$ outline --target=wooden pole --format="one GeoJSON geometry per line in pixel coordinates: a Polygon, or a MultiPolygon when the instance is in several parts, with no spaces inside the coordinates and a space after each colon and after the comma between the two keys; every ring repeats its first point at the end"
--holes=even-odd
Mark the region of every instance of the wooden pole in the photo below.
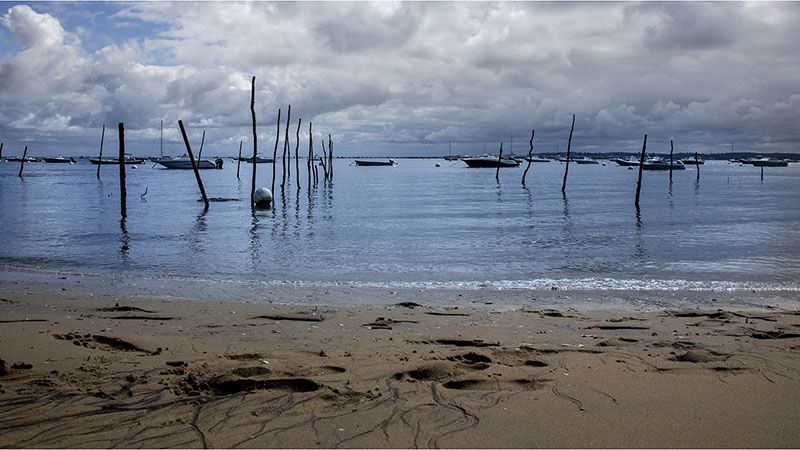
{"type": "MultiPolygon", "coordinates": [[[[763,182],[764,176],[764,167],[762,166],[759,168],[761,169],[760,172],[760,178],[763,182]]],[[[699,178],[699,175],[698,176],[699,178]]]]}
{"type": "Polygon", "coordinates": [[[26,157],[27,155],[27,147],[26,145],[24,151],[20,166],[20,169],[18,175],[21,179],[22,178],[22,174],[26,157]]]}
{"type": "Polygon", "coordinates": [[[237,179],[239,179],[240,173],[241,154],[242,150],[243,140],[240,140],[240,144],[239,149],[237,161],[237,179]]]}
{"type": "Polygon", "coordinates": [[[4,143],[2,142],[0,142],[0,160],[2,160],[2,152],[4,143]]]}
{"type": "Polygon", "coordinates": [[[532,162],[532,153],[533,147],[532,143],[534,136],[535,130],[532,130],[531,138],[529,142],[530,144],[529,152],[528,157],[528,163],[526,168],[523,174],[522,181],[522,185],[525,186],[526,182],[526,176],[528,172],[532,162]]]}
{"type": "Polygon", "coordinates": [[[324,135],[322,140],[321,138],[321,141],[323,149],[323,154],[320,162],[323,168],[325,181],[328,181],[328,173],[327,164],[326,162],[328,158],[325,144],[324,135]]]}
{"type": "Polygon", "coordinates": [[[571,158],[570,156],[571,148],[571,142],[573,134],[574,127],[575,121],[575,116],[573,113],[572,119],[572,123],[570,131],[566,156],[565,170],[562,185],[562,194],[565,194],[567,178],[568,174],[569,163],[571,158]]]}
{"type": "Polygon", "coordinates": [[[121,217],[124,221],[127,215],[126,206],[126,199],[127,195],[126,190],[125,154],[124,129],[124,124],[120,122],[118,125],[119,151],[118,158],[120,186],[120,205],[121,217]]]}
{"type": "Polygon", "coordinates": [[[635,205],[638,210],[639,205],[639,201],[641,188],[642,175],[643,167],[645,157],[647,136],[645,133],[640,159],[638,175],[635,197],[635,205]]]}
{"type": "Polygon", "coordinates": [[[498,160],[498,164],[496,170],[496,180],[499,184],[499,170],[503,152],[503,144],[501,141],[499,152],[498,160]]]}
{"type": "Polygon", "coordinates": [[[673,141],[671,138],[670,143],[670,158],[669,177],[670,181],[672,180],[673,164],[673,141]]]}
{"type": "Polygon", "coordinates": [[[203,130],[202,135],[201,141],[201,145],[198,154],[198,162],[202,157],[202,152],[204,144],[205,134],[206,130],[203,130]]]}
{"type": "Polygon", "coordinates": [[[289,127],[291,116],[291,105],[289,105],[287,109],[287,120],[285,130],[285,135],[283,151],[282,162],[282,166],[283,170],[282,175],[281,188],[282,192],[284,189],[287,176],[287,153],[289,142],[289,127]]]}
{"type": "Polygon", "coordinates": [[[310,192],[312,177],[312,167],[313,162],[312,145],[312,122],[309,122],[309,143],[307,159],[307,184],[310,192]]]}
{"type": "Polygon", "coordinates": [[[209,202],[205,192],[201,177],[196,163],[193,154],[182,120],[179,120],[178,122],[182,135],[187,152],[189,156],[196,179],[199,188],[205,205],[205,209],[209,209],[209,202]]]}
{"type": "Polygon", "coordinates": [[[696,169],[696,175],[697,173],[696,179],[699,180],[700,176],[700,168],[698,154],[696,151],[694,154],[695,165],[696,169]]]}
{"type": "Polygon", "coordinates": [[[254,195],[256,187],[256,183],[257,137],[256,117],[255,108],[255,84],[256,78],[254,75],[251,81],[251,100],[250,107],[252,122],[253,145],[252,164],[252,174],[250,200],[251,209],[255,209],[255,202],[254,195]]]}
{"type": "Polygon", "coordinates": [[[103,124],[102,128],[101,137],[100,149],[99,156],[97,171],[96,175],[99,180],[100,177],[100,169],[102,165],[102,157],[104,142],[105,125],[103,124]]]}
{"type": "Polygon", "coordinates": [[[281,110],[279,107],[278,112],[276,126],[276,138],[273,155],[272,174],[272,178],[271,191],[274,195],[275,190],[276,174],[277,152],[278,145],[280,137],[280,126],[281,110]]]}
{"type": "Polygon", "coordinates": [[[333,144],[330,133],[328,136],[328,162],[329,160],[328,169],[329,178],[332,182],[333,176],[333,144]]]}
{"type": "Polygon", "coordinates": [[[299,133],[301,125],[302,118],[298,118],[298,125],[296,133],[296,137],[295,160],[295,166],[296,170],[295,172],[296,176],[297,190],[299,191],[301,188],[299,170],[299,133]]]}

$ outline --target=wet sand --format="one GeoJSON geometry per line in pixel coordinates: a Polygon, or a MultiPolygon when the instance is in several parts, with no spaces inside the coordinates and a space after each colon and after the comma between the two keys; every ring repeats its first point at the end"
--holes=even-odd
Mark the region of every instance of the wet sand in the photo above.
{"type": "Polygon", "coordinates": [[[5,284],[0,293],[0,447],[800,447],[800,308],[786,308],[798,300],[784,297],[781,307],[736,308],[725,305],[699,309],[502,308],[504,291],[458,293],[460,307],[447,307],[435,291],[396,292],[364,291],[360,295],[380,295],[373,305],[336,306],[317,291],[299,289],[261,302],[242,302],[45,293],[5,284]]]}

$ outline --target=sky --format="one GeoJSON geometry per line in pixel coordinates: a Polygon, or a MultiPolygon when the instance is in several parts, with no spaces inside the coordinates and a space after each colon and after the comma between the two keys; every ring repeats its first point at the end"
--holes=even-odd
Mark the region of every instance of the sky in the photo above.
{"type": "Polygon", "coordinates": [[[643,135],[648,134],[648,150],[667,153],[672,138],[677,152],[800,152],[800,3],[598,2],[132,2],[0,2],[0,141],[5,143],[4,156],[18,155],[27,144],[30,154],[95,155],[99,148],[102,125],[106,125],[106,149],[117,149],[117,123],[125,123],[126,150],[136,155],[157,155],[160,120],[164,122],[165,155],[184,152],[177,121],[184,120],[195,152],[205,129],[204,154],[235,156],[242,140],[245,155],[252,153],[251,77],[256,76],[256,107],[259,153],[271,153],[275,144],[277,110],[285,122],[287,105],[291,104],[290,143],[294,145],[298,118],[302,118],[301,148],[307,149],[308,123],[312,121],[315,143],[330,132],[338,156],[445,155],[451,141],[454,154],[496,153],[500,143],[518,153],[527,153],[531,131],[535,129],[534,152],[552,152],[565,147],[573,113],[576,117],[573,152],[640,151],[643,135]]]}

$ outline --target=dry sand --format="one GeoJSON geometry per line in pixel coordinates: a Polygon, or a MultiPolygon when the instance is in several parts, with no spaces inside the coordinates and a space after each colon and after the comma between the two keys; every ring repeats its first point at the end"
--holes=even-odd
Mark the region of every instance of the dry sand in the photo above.
{"type": "Polygon", "coordinates": [[[482,301],[471,307],[432,307],[423,300],[436,292],[419,292],[405,299],[419,304],[379,306],[329,306],[324,295],[315,299],[318,306],[292,306],[293,299],[275,298],[274,303],[48,295],[7,285],[0,290],[0,446],[15,447],[800,447],[800,311],[790,308],[671,310],[503,310],[488,300],[506,295],[501,291],[479,293],[482,301]]]}

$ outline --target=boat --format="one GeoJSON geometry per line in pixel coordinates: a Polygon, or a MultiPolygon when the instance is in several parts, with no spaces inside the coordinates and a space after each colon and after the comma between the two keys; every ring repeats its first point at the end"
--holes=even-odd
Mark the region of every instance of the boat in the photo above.
{"type": "MultiPolygon", "coordinates": [[[[274,163],[274,159],[270,157],[266,157],[256,156],[256,162],[257,164],[268,163],[274,163]]],[[[252,156],[250,157],[242,157],[238,158],[239,160],[240,161],[245,162],[252,163],[252,156]]]]}
{"type": "Polygon", "coordinates": [[[640,160],[636,159],[633,158],[635,157],[628,157],[630,158],[626,160],[621,158],[615,158],[611,160],[616,163],[620,166],[639,166],[640,162],[640,160]]]}
{"type": "MultiPolygon", "coordinates": [[[[156,162],[160,165],[168,169],[182,170],[193,169],[192,160],[186,155],[183,156],[169,159],[165,158],[161,158],[156,162]]],[[[221,169],[223,164],[221,158],[217,158],[216,160],[206,159],[200,159],[194,161],[198,169],[221,169]]]]}
{"type": "Polygon", "coordinates": [[[572,161],[578,164],[599,164],[599,162],[593,159],[586,157],[582,157],[584,158],[573,159],[572,161]]]}
{"type": "Polygon", "coordinates": [[[784,167],[788,166],[788,162],[784,160],[773,159],[769,158],[758,158],[756,159],[750,159],[743,163],[750,164],[756,167],[784,167]]]}
{"type": "MultiPolygon", "coordinates": [[[[665,171],[670,170],[670,163],[666,161],[661,157],[656,157],[647,158],[642,166],[642,170],[661,171],[665,171]]],[[[672,162],[672,170],[685,170],[686,168],[684,164],[679,161],[672,162]]]]}
{"type": "Polygon", "coordinates": [[[693,158],[684,158],[686,159],[682,159],[679,161],[685,165],[703,165],[705,161],[699,158],[696,160],[693,158]]]}
{"type": "Polygon", "coordinates": [[[457,156],[453,156],[452,153],[452,143],[450,140],[449,147],[449,151],[448,155],[443,158],[444,160],[449,161],[455,161],[459,160],[459,157],[457,156]]]}
{"type": "Polygon", "coordinates": [[[380,160],[355,160],[355,164],[358,166],[393,166],[397,164],[396,160],[390,159],[388,161],[380,160]]]}
{"type": "MultiPolygon", "coordinates": [[[[119,158],[90,158],[90,162],[93,164],[97,164],[108,165],[112,164],[119,165],[119,158]]],[[[143,163],[145,159],[140,157],[135,157],[128,155],[124,159],[124,164],[128,165],[133,164],[139,164],[143,163]]]]}
{"type": "Polygon", "coordinates": [[[466,158],[461,159],[471,168],[495,168],[500,167],[504,168],[509,167],[519,167],[520,161],[510,158],[504,158],[500,159],[496,156],[489,155],[485,155],[480,157],[466,158]]]}
{"type": "Polygon", "coordinates": [[[41,158],[43,159],[45,163],[62,163],[71,164],[75,163],[75,162],[74,158],[69,158],[58,156],[60,157],[45,157],[41,158]]]}
{"type": "Polygon", "coordinates": [[[20,156],[11,156],[13,157],[9,157],[5,160],[12,162],[22,162],[23,160],[30,163],[37,162],[41,162],[41,159],[32,157],[26,157],[24,158],[20,156]]]}
{"type": "Polygon", "coordinates": [[[532,163],[535,162],[545,163],[550,162],[550,160],[546,158],[544,158],[532,156],[533,157],[527,158],[525,158],[525,161],[532,162],[532,163]]]}

